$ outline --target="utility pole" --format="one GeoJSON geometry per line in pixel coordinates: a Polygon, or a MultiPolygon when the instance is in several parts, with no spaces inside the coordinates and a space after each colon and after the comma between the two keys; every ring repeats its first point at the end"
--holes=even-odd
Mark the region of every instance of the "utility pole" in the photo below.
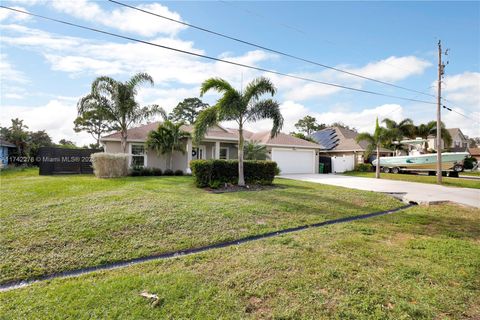
{"type": "Polygon", "coordinates": [[[438,88],[437,95],[437,117],[436,134],[436,138],[437,144],[436,142],[437,156],[437,183],[442,185],[442,163],[441,156],[442,152],[441,125],[441,83],[444,72],[445,65],[442,62],[442,56],[441,39],[438,42],[438,81],[437,90],[438,88]]]}

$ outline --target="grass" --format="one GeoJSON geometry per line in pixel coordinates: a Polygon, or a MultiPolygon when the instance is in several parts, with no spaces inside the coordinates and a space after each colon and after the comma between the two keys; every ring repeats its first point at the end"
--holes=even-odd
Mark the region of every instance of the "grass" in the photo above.
{"type": "Polygon", "coordinates": [[[480,171],[464,171],[460,173],[461,177],[462,175],[467,176],[473,176],[480,177],[480,171]]]}
{"type": "Polygon", "coordinates": [[[7,319],[22,319],[34,317],[40,319],[64,318],[75,319],[133,318],[150,319],[477,319],[480,315],[480,210],[451,205],[415,207],[391,215],[300,232],[190,256],[141,264],[123,269],[95,273],[77,278],[59,279],[35,284],[29,287],[0,294],[0,313],[7,319]],[[145,290],[161,297],[156,307],[138,294],[145,290]]]}
{"type": "MultiPolygon", "coordinates": [[[[436,184],[436,176],[417,175],[411,174],[399,174],[385,173],[381,173],[381,178],[386,179],[406,181],[423,183],[436,184]]],[[[456,187],[471,188],[480,189],[480,180],[470,180],[459,178],[442,177],[442,181],[443,185],[452,187],[456,187]]],[[[367,177],[371,178],[375,177],[375,172],[361,172],[351,171],[343,173],[346,175],[360,177],[367,177]]]]}
{"type": "Polygon", "coordinates": [[[191,177],[132,177],[117,179],[98,179],[89,175],[39,176],[36,169],[2,171],[0,178],[2,203],[0,211],[0,283],[33,278],[47,274],[205,245],[294,226],[341,217],[380,211],[400,206],[399,202],[389,197],[375,193],[288,180],[279,180],[277,189],[254,192],[244,192],[213,194],[195,188],[191,177]]]}

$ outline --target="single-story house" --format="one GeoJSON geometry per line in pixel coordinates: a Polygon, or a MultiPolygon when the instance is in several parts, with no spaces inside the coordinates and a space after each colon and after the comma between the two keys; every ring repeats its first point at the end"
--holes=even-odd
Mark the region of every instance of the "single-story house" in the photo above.
{"type": "MultiPolygon", "coordinates": [[[[259,144],[266,146],[269,160],[276,161],[282,173],[318,173],[318,155],[321,146],[315,143],[294,137],[288,134],[280,133],[272,139],[269,131],[255,132],[244,130],[244,137],[246,141],[255,141],[259,144]]],[[[184,140],[186,153],[174,152],[173,157],[173,170],[182,170],[189,173],[189,162],[194,159],[238,159],[238,130],[215,126],[208,130],[206,136],[198,146],[193,145],[191,137],[184,140]]],[[[145,142],[150,131],[157,129],[159,122],[155,122],[129,129],[127,133],[127,152],[130,156],[130,165],[134,164],[147,167],[166,169],[168,165],[169,154],[159,155],[153,150],[148,150],[145,146],[145,142]]],[[[119,132],[102,137],[100,140],[106,153],[122,153],[119,132]]],[[[194,127],[190,125],[183,125],[182,130],[192,133],[194,127]]]]}
{"type": "Polygon", "coordinates": [[[8,165],[9,149],[10,148],[16,148],[16,145],[13,144],[5,140],[1,139],[0,140],[0,168],[4,167],[4,166],[8,165]]]}
{"type": "MultiPolygon", "coordinates": [[[[341,172],[351,170],[358,164],[366,162],[365,156],[368,146],[368,142],[364,141],[358,142],[355,140],[358,134],[357,132],[341,127],[330,127],[313,133],[310,137],[323,147],[322,148],[319,153],[321,157],[329,157],[333,160],[339,159],[347,165],[341,165],[342,169],[335,170],[335,165],[332,161],[332,172],[341,172]]],[[[393,151],[382,147],[380,150],[380,156],[393,156],[393,151]]]]}

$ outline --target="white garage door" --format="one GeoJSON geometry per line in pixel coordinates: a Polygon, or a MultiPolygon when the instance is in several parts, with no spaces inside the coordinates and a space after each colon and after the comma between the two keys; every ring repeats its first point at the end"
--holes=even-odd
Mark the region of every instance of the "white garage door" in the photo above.
{"type": "Polygon", "coordinates": [[[311,149],[294,149],[272,149],[272,160],[276,162],[281,170],[281,174],[302,173],[315,173],[315,151],[311,149]]]}

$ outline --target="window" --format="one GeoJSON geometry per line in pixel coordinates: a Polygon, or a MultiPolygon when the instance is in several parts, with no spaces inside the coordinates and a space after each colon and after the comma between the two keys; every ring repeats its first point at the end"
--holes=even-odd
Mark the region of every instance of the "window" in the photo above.
{"type": "Polygon", "coordinates": [[[224,159],[225,160],[229,158],[229,149],[226,147],[221,147],[220,149],[220,153],[219,157],[220,159],[224,159]]]}
{"type": "Polygon", "coordinates": [[[132,145],[131,146],[131,166],[134,167],[142,167],[146,166],[146,159],[145,148],[143,144],[134,144],[132,145]]]}

